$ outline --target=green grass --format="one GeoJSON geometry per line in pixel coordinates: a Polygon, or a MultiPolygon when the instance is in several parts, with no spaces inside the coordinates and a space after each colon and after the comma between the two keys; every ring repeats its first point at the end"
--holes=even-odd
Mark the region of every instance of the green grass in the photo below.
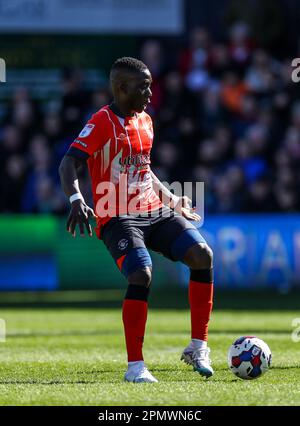
{"type": "Polygon", "coordinates": [[[7,341],[0,343],[0,405],[200,405],[300,405],[300,343],[291,341],[292,319],[300,316],[299,311],[246,311],[216,310],[212,317],[209,342],[215,374],[210,380],[205,380],[180,361],[181,351],[189,341],[189,312],[185,310],[166,310],[150,309],[144,348],[145,359],[149,368],[160,382],[156,384],[132,384],[123,382],[123,375],[126,368],[126,358],[120,309],[5,309],[0,310],[0,317],[6,321],[7,341]],[[235,377],[228,369],[226,360],[227,350],[232,341],[241,335],[251,333],[263,339],[269,344],[273,354],[273,365],[268,373],[255,381],[243,381],[235,377]]]}

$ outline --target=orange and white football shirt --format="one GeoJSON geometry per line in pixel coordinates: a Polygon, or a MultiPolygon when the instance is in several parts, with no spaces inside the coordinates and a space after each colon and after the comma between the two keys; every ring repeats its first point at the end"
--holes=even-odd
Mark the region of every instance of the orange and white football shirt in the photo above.
{"type": "Polygon", "coordinates": [[[150,171],[150,156],[153,140],[153,132],[152,119],[146,112],[138,113],[131,117],[122,118],[113,111],[113,106],[107,105],[94,114],[74,141],[67,154],[82,159],[87,159],[88,166],[91,179],[94,204],[94,209],[97,216],[97,234],[100,239],[100,227],[108,222],[111,217],[131,214],[135,215],[156,210],[163,206],[153,187],[153,183],[150,171]]]}

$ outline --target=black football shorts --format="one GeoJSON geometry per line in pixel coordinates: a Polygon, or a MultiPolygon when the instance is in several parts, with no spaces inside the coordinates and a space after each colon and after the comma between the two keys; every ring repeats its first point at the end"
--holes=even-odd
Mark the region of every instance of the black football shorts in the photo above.
{"type": "Polygon", "coordinates": [[[152,267],[152,262],[148,250],[149,249],[159,253],[173,261],[183,261],[188,248],[198,243],[206,243],[196,227],[185,218],[172,210],[164,207],[164,214],[159,214],[155,217],[122,216],[113,218],[102,228],[101,233],[103,241],[116,263],[121,272],[127,277],[131,273],[138,269],[142,269],[148,266],[152,267]]]}

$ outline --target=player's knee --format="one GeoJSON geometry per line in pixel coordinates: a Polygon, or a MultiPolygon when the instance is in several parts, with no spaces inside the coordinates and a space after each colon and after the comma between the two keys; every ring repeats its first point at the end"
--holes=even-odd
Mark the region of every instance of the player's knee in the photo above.
{"type": "Polygon", "coordinates": [[[152,272],[150,267],[146,267],[142,269],[140,269],[132,273],[128,276],[128,283],[132,285],[139,285],[147,288],[150,287],[152,278],[152,272]]]}
{"type": "Polygon", "coordinates": [[[209,269],[213,267],[213,252],[210,247],[206,244],[202,243],[198,243],[190,248],[187,252],[185,258],[185,263],[192,269],[209,269]]]}

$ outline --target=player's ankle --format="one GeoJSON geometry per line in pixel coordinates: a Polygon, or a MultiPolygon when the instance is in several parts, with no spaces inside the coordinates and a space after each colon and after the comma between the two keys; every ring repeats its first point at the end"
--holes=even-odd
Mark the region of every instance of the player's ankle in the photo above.
{"type": "Polygon", "coordinates": [[[146,366],[145,365],[144,360],[140,360],[138,361],[128,362],[128,370],[136,370],[141,369],[146,366]]]}
{"type": "Polygon", "coordinates": [[[199,339],[191,339],[190,345],[189,346],[192,350],[203,349],[207,349],[207,341],[199,339]]]}

